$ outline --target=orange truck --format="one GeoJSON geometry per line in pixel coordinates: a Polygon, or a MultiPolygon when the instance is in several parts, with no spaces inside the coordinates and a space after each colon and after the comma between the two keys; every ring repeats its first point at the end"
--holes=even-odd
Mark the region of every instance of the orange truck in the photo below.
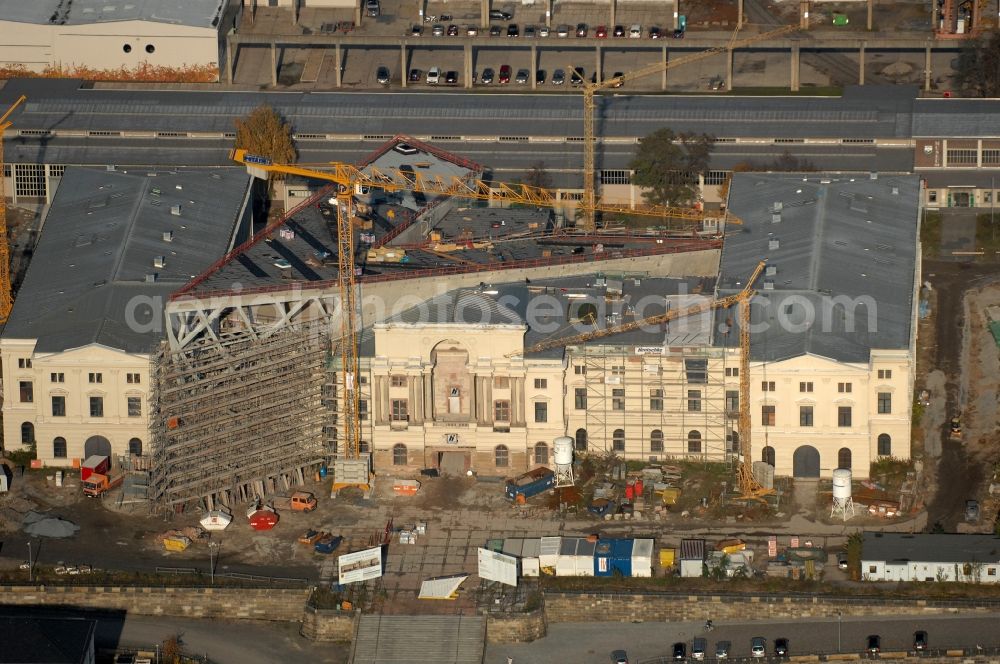
{"type": "Polygon", "coordinates": [[[272,505],[275,509],[282,510],[309,512],[315,510],[318,505],[317,500],[311,492],[297,491],[290,496],[280,496],[273,498],[272,505]]]}
{"type": "Polygon", "coordinates": [[[86,496],[91,497],[98,497],[122,484],[124,476],[121,472],[113,474],[91,473],[87,479],[83,481],[83,491],[86,496]]]}

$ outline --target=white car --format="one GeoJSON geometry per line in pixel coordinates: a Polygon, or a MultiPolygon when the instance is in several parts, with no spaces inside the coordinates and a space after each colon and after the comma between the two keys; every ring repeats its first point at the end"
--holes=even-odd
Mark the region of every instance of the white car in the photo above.
{"type": "Polygon", "coordinates": [[[435,66],[428,70],[426,77],[426,84],[438,84],[440,80],[441,73],[440,68],[435,66]]]}
{"type": "Polygon", "coordinates": [[[753,637],[751,641],[751,656],[754,658],[764,658],[766,654],[765,647],[766,649],[766,640],[762,637],[753,637]]]}
{"type": "Polygon", "coordinates": [[[629,33],[629,38],[642,38],[642,32],[641,25],[637,24],[633,24],[630,28],[629,33]]]}
{"type": "Polygon", "coordinates": [[[544,26],[539,28],[538,32],[538,36],[541,37],[549,37],[550,33],[550,29],[544,26]]]}

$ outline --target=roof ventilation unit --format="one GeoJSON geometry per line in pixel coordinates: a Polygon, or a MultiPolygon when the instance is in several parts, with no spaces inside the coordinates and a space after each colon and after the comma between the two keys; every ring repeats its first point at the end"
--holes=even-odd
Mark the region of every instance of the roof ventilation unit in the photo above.
{"type": "Polygon", "coordinates": [[[777,267],[774,265],[767,265],[765,269],[765,276],[775,276],[777,272],[777,267]]]}
{"type": "Polygon", "coordinates": [[[161,269],[165,267],[165,256],[156,256],[153,260],[154,267],[161,269]]]}
{"type": "Polygon", "coordinates": [[[768,241],[768,247],[769,251],[773,251],[779,249],[780,243],[777,238],[770,238],[768,241]]]}
{"type": "Polygon", "coordinates": [[[878,172],[874,171],[872,171],[869,176],[871,181],[872,180],[878,180],[878,172]]]}
{"type": "Polygon", "coordinates": [[[172,242],[173,240],[173,231],[166,231],[162,233],[162,238],[164,242],[172,242]]]}
{"type": "Polygon", "coordinates": [[[892,195],[899,195],[899,188],[895,186],[891,188],[891,191],[892,195]]]}
{"type": "Polygon", "coordinates": [[[155,283],[157,279],[157,274],[153,273],[149,273],[145,275],[145,282],[148,283],[155,283]]]}
{"type": "Polygon", "coordinates": [[[783,207],[783,203],[780,201],[776,201],[773,203],[772,212],[775,213],[779,213],[782,211],[783,207]]]}
{"type": "Polygon", "coordinates": [[[765,291],[769,291],[774,290],[774,281],[769,279],[765,279],[763,283],[763,288],[765,291]]]}
{"type": "Polygon", "coordinates": [[[782,218],[780,213],[775,213],[771,215],[771,222],[774,223],[780,223],[782,218]]]}
{"type": "Polygon", "coordinates": [[[171,215],[176,216],[181,216],[181,204],[171,205],[170,211],[171,215]]]}

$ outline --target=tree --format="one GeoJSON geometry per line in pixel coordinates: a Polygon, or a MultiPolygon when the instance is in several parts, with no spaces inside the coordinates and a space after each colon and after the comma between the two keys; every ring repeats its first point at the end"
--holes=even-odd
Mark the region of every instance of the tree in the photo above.
{"type": "Polygon", "coordinates": [[[668,128],[662,128],[642,139],[629,168],[634,171],[633,184],[645,189],[644,197],[648,203],[656,205],[681,206],[692,204],[698,197],[698,174],[707,170],[709,157],[715,141],[713,136],[705,134],[683,133],[676,134],[668,128]]]}
{"type": "Polygon", "coordinates": [[[552,179],[546,168],[544,161],[539,160],[532,165],[525,178],[525,184],[529,186],[545,189],[552,189],[552,179]]]}
{"type": "Polygon", "coordinates": [[[989,97],[995,97],[1000,95],[1000,32],[992,32],[988,39],[982,38],[968,44],[959,56],[956,69],[955,80],[957,86],[966,96],[989,97]]]}
{"type": "MultiPolygon", "coordinates": [[[[235,120],[237,132],[235,144],[236,148],[246,149],[251,154],[267,157],[276,163],[284,164],[293,163],[297,160],[297,152],[292,139],[291,128],[273,108],[265,104],[256,108],[245,118],[235,120]]],[[[272,173],[270,179],[276,179],[272,173]]]]}

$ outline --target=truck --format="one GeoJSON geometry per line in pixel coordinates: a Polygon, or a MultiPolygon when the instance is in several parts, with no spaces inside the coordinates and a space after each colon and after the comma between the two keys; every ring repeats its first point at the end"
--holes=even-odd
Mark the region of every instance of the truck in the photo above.
{"type": "Polygon", "coordinates": [[[273,498],[272,505],[275,509],[306,512],[310,512],[316,509],[318,505],[317,500],[311,492],[297,491],[290,496],[278,496],[273,498]]]}
{"type": "Polygon", "coordinates": [[[89,475],[87,479],[83,481],[83,490],[85,495],[89,497],[99,497],[105,493],[117,487],[123,483],[124,475],[120,472],[112,474],[94,473],[89,475]]]}
{"type": "Polygon", "coordinates": [[[108,474],[110,467],[110,457],[103,455],[92,455],[85,459],[80,466],[81,472],[81,481],[85,482],[92,474],[108,474]]]}
{"type": "Polygon", "coordinates": [[[555,483],[555,473],[550,469],[543,467],[538,467],[519,476],[505,481],[505,496],[509,501],[522,502],[528,498],[537,495],[554,487],[555,483]]]}

